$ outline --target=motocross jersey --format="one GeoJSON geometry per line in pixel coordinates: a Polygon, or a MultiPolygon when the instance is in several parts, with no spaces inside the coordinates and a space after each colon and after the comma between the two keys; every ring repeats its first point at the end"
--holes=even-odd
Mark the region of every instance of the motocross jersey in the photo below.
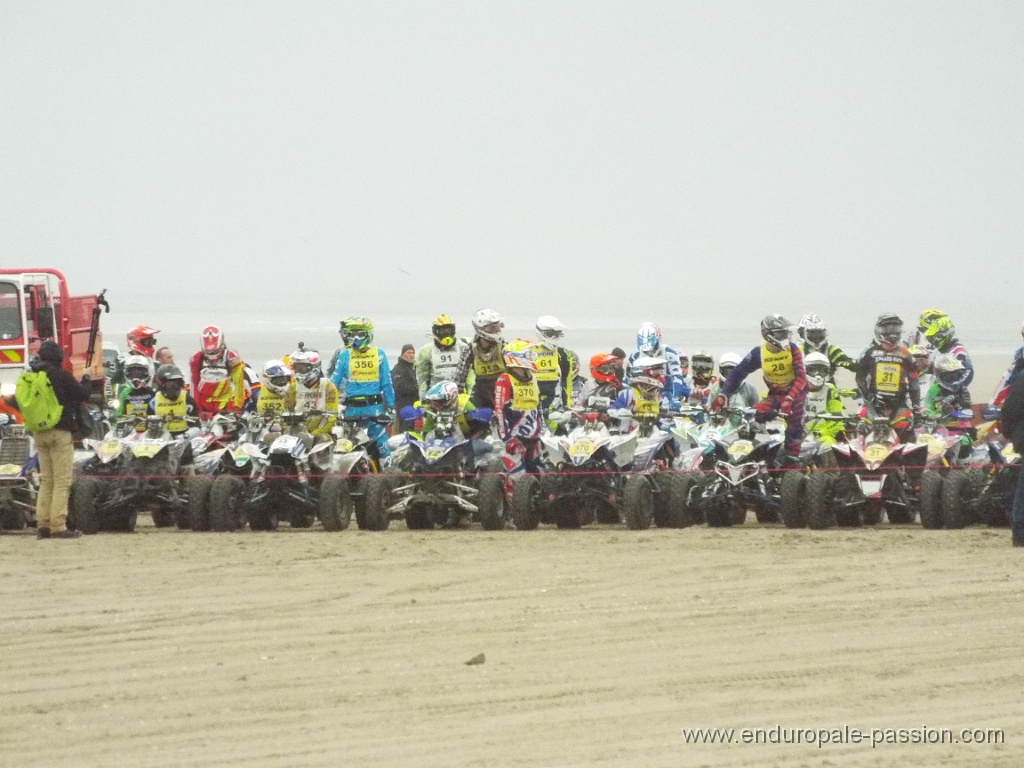
{"type": "Polygon", "coordinates": [[[940,353],[954,356],[964,365],[964,369],[957,384],[960,387],[968,387],[973,380],[974,372],[973,364],[969,355],[963,345],[958,340],[954,339],[950,343],[945,350],[939,350],[940,353]]]}
{"type": "Polygon", "coordinates": [[[922,405],[922,411],[927,416],[935,418],[941,418],[957,410],[971,410],[972,404],[970,393],[968,389],[964,387],[955,392],[951,392],[942,387],[937,381],[933,381],[925,393],[922,405]]]}
{"type": "Polygon", "coordinates": [[[123,417],[137,417],[139,420],[135,428],[138,432],[145,431],[144,418],[149,412],[149,404],[156,393],[152,387],[143,387],[136,390],[129,386],[123,386],[118,395],[119,404],[114,416],[119,419],[123,417]]]}
{"type": "Polygon", "coordinates": [[[660,397],[656,395],[648,397],[635,387],[625,387],[612,404],[611,408],[616,409],[628,408],[637,418],[651,417],[658,417],[660,410],[660,397]]]}
{"type": "Polygon", "coordinates": [[[346,348],[340,354],[334,375],[331,380],[337,390],[339,400],[351,407],[360,407],[382,406],[393,410],[395,401],[389,366],[386,355],[380,348],[371,347],[363,352],[346,348]]]}
{"type": "Polygon", "coordinates": [[[690,395],[690,389],[682,370],[678,352],[670,347],[660,346],[656,350],[649,352],[634,351],[628,358],[626,369],[629,370],[635,360],[642,356],[649,356],[662,358],[666,360],[667,376],[663,394],[674,400],[683,401],[690,395]]]}
{"type": "Polygon", "coordinates": [[[167,429],[173,435],[178,436],[186,432],[188,427],[185,417],[195,417],[199,414],[194,399],[183,390],[175,400],[169,399],[158,390],[148,405],[148,413],[164,417],[167,429]]]}
{"type": "Polygon", "coordinates": [[[532,375],[523,382],[512,374],[504,373],[498,376],[495,386],[494,399],[494,410],[498,435],[502,441],[513,439],[535,440],[539,437],[542,420],[541,407],[541,395],[537,381],[532,375]]]}
{"type": "Polygon", "coordinates": [[[844,411],[842,400],[837,387],[831,383],[826,383],[822,388],[815,392],[808,391],[805,400],[805,409],[804,414],[806,430],[814,434],[820,440],[830,443],[834,443],[840,434],[845,432],[845,424],[841,421],[828,420],[819,418],[825,414],[836,415],[842,415],[844,411]]]}
{"type": "MultiPolygon", "coordinates": [[[[476,409],[468,395],[460,394],[456,408],[455,421],[458,428],[464,437],[468,439],[487,431],[488,422],[484,422],[474,418],[472,414],[476,409]]],[[[425,407],[423,411],[423,435],[427,437],[434,429],[437,416],[433,410],[425,407]]]]}
{"type": "Polygon", "coordinates": [[[813,349],[810,344],[805,343],[802,348],[804,357],[813,352],[820,352],[828,358],[831,366],[831,375],[833,376],[838,368],[843,368],[848,370],[852,370],[854,366],[854,361],[839,348],[829,343],[824,350],[813,349]]]}
{"type": "Polygon", "coordinates": [[[1020,347],[1016,351],[1011,365],[1001,378],[996,387],[992,398],[989,404],[990,408],[1000,408],[1008,393],[1011,386],[1024,369],[1024,347],[1020,347]]]}
{"type": "Polygon", "coordinates": [[[860,357],[856,366],[858,387],[863,394],[866,400],[870,397],[889,410],[905,406],[908,401],[915,410],[920,407],[920,393],[918,376],[913,359],[905,347],[898,346],[891,352],[886,351],[876,342],[867,347],[860,357]]]}
{"type": "Polygon", "coordinates": [[[421,400],[430,387],[444,380],[454,381],[460,386],[460,390],[466,390],[466,381],[460,382],[456,379],[462,358],[469,348],[469,342],[463,339],[457,339],[451,347],[442,350],[432,341],[420,348],[416,356],[414,366],[421,400]]]}
{"type": "Polygon", "coordinates": [[[245,381],[245,363],[233,350],[226,350],[221,361],[217,363],[210,363],[201,352],[194,353],[190,361],[192,392],[201,416],[211,416],[221,411],[241,412],[247,396],[247,389],[245,381]]]}
{"type": "Polygon", "coordinates": [[[334,426],[337,418],[338,404],[338,391],[334,384],[322,376],[317,385],[311,388],[306,386],[300,382],[292,382],[290,393],[294,399],[294,408],[297,412],[304,413],[311,410],[318,410],[324,412],[322,416],[310,416],[306,421],[306,429],[314,436],[329,434],[334,426]]]}
{"type": "Polygon", "coordinates": [[[806,375],[804,369],[802,352],[795,343],[790,342],[789,346],[775,353],[767,349],[766,343],[754,348],[734,367],[721,387],[720,393],[730,398],[750,373],[756,370],[761,369],[770,394],[781,399],[788,399],[794,403],[803,397],[806,387],[806,375]]]}
{"type": "Polygon", "coordinates": [[[483,350],[479,345],[479,340],[475,340],[464,352],[454,379],[455,383],[471,392],[471,398],[478,407],[493,407],[497,379],[505,370],[502,354],[503,341],[496,342],[489,350],[483,350]]]}
{"type": "Polygon", "coordinates": [[[584,390],[582,397],[582,402],[585,408],[596,411],[603,412],[608,410],[620,393],[622,387],[609,383],[600,383],[591,381],[584,390]]]}

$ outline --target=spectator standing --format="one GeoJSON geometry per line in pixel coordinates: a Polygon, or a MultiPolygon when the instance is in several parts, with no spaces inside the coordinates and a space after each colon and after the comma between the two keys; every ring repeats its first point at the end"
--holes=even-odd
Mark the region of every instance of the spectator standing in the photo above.
{"type": "MultiPolygon", "coordinates": [[[[415,369],[416,350],[412,344],[405,344],[399,357],[392,369],[391,373],[395,396],[396,411],[400,414],[403,407],[413,405],[419,399],[419,392],[415,369]]],[[[399,416],[396,421],[397,431],[404,432],[409,431],[414,428],[414,422],[405,421],[399,416]]]]}
{"type": "Polygon", "coordinates": [[[64,355],[60,347],[50,339],[40,345],[38,357],[29,364],[32,370],[45,372],[62,407],[61,417],[52,429],[34,432],[34,438],[40,466],[40,484],[36,509],[38,539],[55,538],[78,538],[80,531],[66,529],[69,492],[72,479],[74,450],[72,433],[79,415],[79,404],[88,400],[88,390],[61,367],[64,355]]]}
{"type": "MultiPolygon", "coordinates": [[[[1018,376],[1012,385],[1003,403],[1001,414],[1001,430],[1005,436],[1013,442],[1015,450],[1019,452],[1024,450],[1024,376],[1018,376]]],[[[1013,501],[1011,522],[1012,544],[1016,547],[1024,547],[1024,471],[1020,472],[1013,501]]]]}

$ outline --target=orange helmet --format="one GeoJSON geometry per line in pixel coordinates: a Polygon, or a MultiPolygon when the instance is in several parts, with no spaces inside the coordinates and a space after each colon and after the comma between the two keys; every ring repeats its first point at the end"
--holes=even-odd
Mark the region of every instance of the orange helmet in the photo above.
{"type": "Polygon", "coordinates": [[[129,353],[139,354],[151,358],[154,356],[156,344],[155,334],[161,332],[157,329],[144,325],[140,325],[128,331],[126,338],[129,353]]]}
{"type": "Polygon", "coordinates": [[[610,354],[604,353],[599,353],[594,355],[590,359],[590,372],[595,381],[604,384],[612,384],[618,387],[621,383],[623,368],[622,359],[610,354]]]}

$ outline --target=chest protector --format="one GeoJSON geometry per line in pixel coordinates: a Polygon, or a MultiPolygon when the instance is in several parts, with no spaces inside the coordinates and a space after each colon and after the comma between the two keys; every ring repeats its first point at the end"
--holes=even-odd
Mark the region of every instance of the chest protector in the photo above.
{"type": "Polygon", "coordinates": [[[765,382],[771,387],[776,389],[785,387],[793,382],[794,378],[793,367],[793,358],[791,349],[788,345],[778,352],[773,352],[768,349],[767,341],[761,345],[761,357],[762,371],[765,382]]]}
{"type": "Polygon", "coordinates": [[[509,378],[512,389],[512,396],[511,405],[512,409],[518,412],[525,412],[536,410],[540,404],[540,391],[536,380],[532,377],[528,381],[522,382],[510,375],[509,378]]]}
{"type": "Polygon", "coordinates": [[[295,410],[299,412],[304,412],[311,409],[316,409],[323,410],[326,406],[326,399],[328,380],[322,377],[315,388],[308,388],[302,384],[297,382],[295,384],[295,410]]]}
{"type": "Polygon", "coordinates": [[[559,357],[557,350],[551,350],[541,347],[534,357],[534,360],[537,367],[536,379],[541,382],[557,382],[560,377],[559,357]]]}
{"type": "Polygon", "coordinates": [[[474,371],[477,377],[486,377],[491,376],[496,377],[505,371],[504,363],[501,354],[501,348],[497,346],[489,352],[484,352],[477,347],[473,351],[473,363],[474,371]]]}
{"type": "Polygon", "coordinates": [[[349,380],[355,382],[364,384],[369,383],[375,383],[379,381],[379,357],[377,348],[373,347],[365,351],[361,352],[350,350],[349,363],[349,380]]]}
{"type": "Polygon", "coordinates": [[[181,392],[176,400],[170,400],[158,391],[154,399],[154,411],[156,415],[164,417],[168,431],[173,434],[179,434],[187,430],[188,426],[185,417],[187,413],[187,396],[185,392],[181,392]]]}
{"type": "Polygon", "coordinates": [[[438,349],[435,343],[431,345],[431,375],[430,386],[444,380],[454,380],[458,368],[461,355],[460,345],[457,343],[446,349],[438,349]]]}

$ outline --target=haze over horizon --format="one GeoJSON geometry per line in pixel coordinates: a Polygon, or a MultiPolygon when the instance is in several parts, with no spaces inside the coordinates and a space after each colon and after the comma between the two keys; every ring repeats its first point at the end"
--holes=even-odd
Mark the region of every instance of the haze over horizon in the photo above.
{"type": "Polygon", "coordinates": [[[1010,338],[1023,316],[1015,273],[1024,241],[1024,4],[1012,2],[756,2],[256,3],[52,2],[3,4],[0,13],[0,261],[11,266],[54,266],[66,271],[75,293],[106,289],[119,313],[185,309],[331,311],[385,316],[447,312],[464,318],[483,305],[514,315],[556,314],[569,325],[609,316],[674,323],[724,315],[756,320],[767,312],[817,312],[833,323],[871,323],[879,311],[943,307],[960,325],[1007,325],[1010,338]]]}

